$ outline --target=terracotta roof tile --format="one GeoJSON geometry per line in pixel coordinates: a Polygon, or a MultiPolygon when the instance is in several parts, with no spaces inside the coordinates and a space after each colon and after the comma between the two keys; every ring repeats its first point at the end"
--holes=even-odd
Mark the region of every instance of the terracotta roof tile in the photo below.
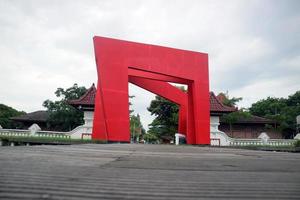
{"type": "Polygon", "coordinates": [[[78,99],[74,100],[70,100],[67,102],[71,105],[76,105],[74,106],[81,105],[85,105],[94,106],[96,92],[96,88],[94,84],[87,90],[87,91],[83,96],[78,99]]]}
{"type": "MultiPolygon", "coordinates": [[[[96,93],[96,88],[94,84],[93,84],[83,96],[77,100],[70,100],[69,103],[70,105],[74,105],[76,106],[81,105],[85,105],[94,106],[94,104],[96,93]]],[[[223,105],[213,92],[210,92],[210,110],[211,112],[220,113],[225,113],[232,112],[236,111],[236,108],[230,107],[223,105]]]]}
{"type": "Polygon", "coordinates": [[[224,113],[229,112],[233,112],[237,110],[236,108],[223,105],[221,101],[217,98],[213,92],[210,92],[210,111],[213,112],[220,112],[218,113],[222,112],[224,113]]]}

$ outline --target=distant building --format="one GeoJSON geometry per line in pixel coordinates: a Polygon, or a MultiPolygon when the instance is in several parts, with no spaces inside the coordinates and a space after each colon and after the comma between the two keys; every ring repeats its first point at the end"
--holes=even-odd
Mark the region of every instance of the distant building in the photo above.
{"type": "Polygon", "coordinates": [[[76,108],[80,110],[87,111],[94,111],[94,109],[95,103],[94,105],[96,93],[96,88],[94,84],[92,84],[92,86],[87,90],[85,94],[80,97],[79,99],[73,100],[69,100],[68,103],[76,108]]]}
{"type": "MultiPolygon", "coordinates": [[[[94,84],[87,90],[87,91],[85,94],[78,99],[74,100],[69,100],[68,103],[74,107],[84,112],[84,126],[90,127],[90,134],[92,131],[94,114],[94,109],[95,103],[94,105],[96,93],[96,88],[94,84]]],[[[88,131],[87,133],[89,133],[88,131]]]]}
{"type": "Polygon", "coordinates": [[[49,117],[49,113],[48,115],[47,111],[40,110],[38,111],[37,111],[29,113],[16,117],[12,117],[11,119],[16,122],[18,122],[23,125],[20,127],[27,130],[31,125],[35,123],[36,124],[43,130],[47,130],[47,120],[49,117]]]}
{"type": "Polygon", "coordinates": [[[216,95],[212,92],[210,92],[210,115],[213,116],[222,116],[224,114],[233,112],[237,111],[237,108],[233,107],[231,107],[224,105],[216,95]]]}
{"type": "MultiPolygon", "coordinates": [[[[237,108],[224,105],[218,95],[218,97],[212,92],[210,92],[210,129],[211,133],[221,131],[225,133],[230,137],[237,138],[257,138],[262,132],[266,132],[268,136],[272,139],[282,138],[282,135],[278,132],[274,131],[273,127],[275,123],[274,121],[264,118],[256,116],[252,116],[244,119],[242,117],[232,124],[232,129],[230,132],[229,123],[222,120],[221,116],[225,114],[237,111],[237,108]]],[[[74,107],[84,112],[84,124],[73,131],[76,135],[76,137],[80,138],[85,134],[91,134],[93,125],[94,111],[96,91],[94,83],[87,91],[85,94],[78,99],[74,100],[69,100],[68,103],[74,107]]],[[[42,130],[47,130],[47,120],[49,116],[46,111],[38,111],[30,113],[17,117],[10,118],[15,121],[22,123],[26,129],[35,123],[40,126],[42,130]]],[[[170,138],[164,138],[167,140],[170,138]]]]}
{"type": "Polygon", "coordinates": [[[221,118],[220,123],[219,130],[226,133],[229,137],[238,138],[258,138],[258,137],[262,132],[266,132],[271,139],[281,139],[283,138],[281,133],[277,131],[274,130],[274,128],[275,122],[272,120],[252,115],[248,118],[241,118],[234,122],[232,126],[232,130],[230,132],[230,125],[221,118]]]}
{"type": "MultiPolygon", "coordinates": [[[[258,138],[258,137],[262,132],[266,132],[271,139],[283,139],[282,134],[278,131],[274,130],[275,124],[276,122],[272,120],[257,116],[252,115],[248,117],[247,118],[243,117],[240,118],[232,124],[232,130],[230,130],[230,124],[221,118],[220,119],[220,123],[219,130],[226,133],[229,137],[236,138],[242,138],[247,139],[258,138]]],[[[223,93],[219,93],[221,94],[217,95],[217,99],[222,105],[226,98],[226,95],[223,93]]],[[[234,111],[237,111],[237,107],[236,110],[234,111]]],[[[230,107],[233,108],[235,107],[230,107]]]]}
{"type": "MultiPolygon", "coordinates": [[[[212,92],[210,92],[210,117],[211,131],[215,131],[219,130],[225,132],[229,136],[237,138],[257,138],[262,132],[266,132],[272,138],[282,138],[281,134],[277,132],[271,130],[267,128],[273,125],[274,121],[260,117],[254,116],[249,117],[251,118],[244,119],[240,119],[233,124],[232,134],[229,129],[229,124],[223,121],[220,122],[220,116],[224,115],[224,114],[233,112],[237,111],[237,108],[224,105],[216,95],[212,92]]],[[[76,100],[72,100],[68,102],[71,105],[78,109],[83,110],[84,116],[85,124],[92,127],[93,123],[94,105],[96,92],[96,88],[94,84],[93,84],[84,95],[80,98],[76,100]]]]}

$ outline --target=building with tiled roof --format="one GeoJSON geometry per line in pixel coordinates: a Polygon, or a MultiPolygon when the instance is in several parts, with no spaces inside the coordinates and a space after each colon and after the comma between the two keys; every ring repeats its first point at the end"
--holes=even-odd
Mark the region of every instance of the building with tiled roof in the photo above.
{"type": "Polygon", "coordinates": [[[231,107],[225,105],[217,98],[213,92],[210,92],[210,111],[211,115],[221,115],[225,113],[228,113],[237,111],[237,108],[231,107]]]}
{"type": "MultiPolygon", "coordinates": [[[[228,136],[235,138],[257,138],[263,132],[267,132],[267,135],[271,138],[282,138],[282,135],[271,128],[274,127],[274,121],[264,118],[256,116],[252,116],[245,118],[240,118],[235,122],[231,126],[231,131],[229,124],[222,119],[222,115],[233,112],[237,111],[237,108],[227,106],[222,103],[222,99],[220,95],[216,96],[213,92],[210,92],[210,128],[211,136],[212,140],[217,140],[221,141],[220,144],[228,144],[228,136]]],[[[84,124],[72,130],[72,137],[77,139],[82,138],[87,136],[85,135],[91,135],[93,126],[94,110],[95,103],[96,89],[94,83],[79,99],[73,100],[68,101],[69,104],[80,110],[84,111],[84,124]]],[[[38,111],[30,113],[17,117],[10,118],[15,121],[21,122],[28,127],[35,123],[39,125],[43,130],[47,130],[47,120],[49,116],[46,111],[38,111]]]]}
{"type": "MultiPolygon", "coordinates": [[[[95,99],[96,93],[96,88],[94,84],[93,84],[82,97],[78,98],[80,99],[72,100],[68,101],[69,104],[79,109],[84,110],[94,110],[95,99]]],[[[230,107],[223,105],[215,95],[213,92],[210,92],[210,109],[211,115],[217,116],[221,115],[225,113],[228,113],[236,111],[236,108],[230,107]]]]}
{"type": "Polygon", "coordinates": [[[81,110],[94,110],[94,105],[96,93],[96,88],[94,84],[87,90],[87,92],[85,94],[78,99],[74,100],[69,100],[68,103],[73,106],[81,110]]]}
{"type": "Polygon", "coordinates": [[[20,122],[22,124],[22,128],[28,129],[26,128],[30,127],[33,124],[35,123],[39,125],[43,130],[47,129],[47,120],[49,116],[48,112],[43,110],[39,110],[39,111],[32,112],[30,113],[24,114],[20,116],[9,118],[16,122],[20,122]]]}
{"type": "Polygon", "coordinates": [[[283,138],[282,134],[278,131],[274,129],[275,125],[276,122],[272,120],[257,116],[253,115],[248,116],[250,117],[244,118],[246,117],[241,117],[235,121],[232,125],[231,130],[230,129],[230,124],[227,122],[221,117],[220,120],[219,130],[223,131],[224,132],[229,136],[235,138],[256,138],[263,132],[267,132],[268,136],[273,139],[279,139],[283,138]]]}
{"type": "MultiPolygon", "coordinates": [[[[239,117],[231,126],[231,131],[230,128],[230,124],[227,122],[221,117],[220,120],[219,130],[223,131],[224,132],[229,136],[235,138],[256,138],[263,132],[268,132],[269,137],[273,139],[280,139],[282,138],[282,134],[274,129],[275,125],[275,121],[261,117],[253,115],[251,115],[247,117],[239,117]]],[[[221,93],[216,96],[216,100],[217,100],[222,104],[226,99],[226,95],[223,93],[221,93]]],[[[227,108],[236,109],[237,112],[237,108],[229,107],[227,108]]]]}
{"type": "MultiPolygon", "coordinates": [[[[234,123],[237,124],[253,124],[251,123],[260,124],[272,124],[276,123],[272,120],[257,116],[253,115],[250,116],[246,118],[245,117],[241,117],[234,123]]],[[[220,122],[223,123],[225,122],[221,119],[220,122]]]]}
{"type": "MultiPolygon", "coordinates": [[[[233,131],[228,129],[229,124],[224,121],[220,120],[221,115],[237,111],[237,108],[227,106],[222,103],[222,96],[220,95],[216,96],[213,92],[210,92],[210,117],[211,131],[218,131],[220,130],[224,132],[228,135],[232,137],[243,138],[257,138],[260,133],[265,131],[266,124],[271,125],[275,122],[271,120],[256,116],[252,116],[248,118],[241,118],[236,121],[233,125],[233,131]]],[[[94,83],[87,91],[83,96],[76,100],[72,100],[67,103],[79,109],[84,111],[85,125],[92,126],[96,92],[96,88],[94,83]]],[[[277,133],[271,133],[270,138],[281,138],[281,136],[277,133]]]]}

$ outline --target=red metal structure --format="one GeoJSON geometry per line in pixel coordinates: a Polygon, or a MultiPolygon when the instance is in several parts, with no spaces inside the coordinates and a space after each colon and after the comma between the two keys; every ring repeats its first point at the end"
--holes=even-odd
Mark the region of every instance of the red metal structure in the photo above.
{"type": "Polygon", "coordinates": [[[188,97],[186,93],[168,83],[160,81],[142,78],[129,76],[129,82],[149,91],[165,98],[179,105],[179,113],[178,126],[179,124],[178,131],[180,133],[186,135],[187,131],[186,129],[187,125],[186,126],[187,120],[187,115],[186,117],[188,102],[188,97]]]}
{"type": "Polygon", "coordinates": [[[180,105],[179,132],[186,133],[187,144],[210,144],[209,105],[208,57],[207,54],[158,46],[125,41],[95,36],[94,41],[95,52],[98,75],[98,83],[95,104],[95,111],[92,138],[111,141],[126,142],[130,141],[129,122],[128,93],[128,81],[137,85],[162,96],[180,105]],[[188,91],[186,94],[167,82],[179,83],[188,85],[188,91]]]}

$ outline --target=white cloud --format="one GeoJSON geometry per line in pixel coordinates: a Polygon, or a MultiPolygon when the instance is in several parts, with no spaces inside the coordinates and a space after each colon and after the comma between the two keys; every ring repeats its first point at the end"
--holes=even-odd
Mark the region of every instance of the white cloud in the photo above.
{"type": "MultiPolygon", "coordinates": [[[[0,102],[29,112],[42,108],[41,103],[48,98],[54,98],[54,92],[57,87],[69,87],[74,83],[88,87],[97,81],[92,39],[93,35],[98,35],[161,45],[209,53],[210,64],[210,89],[216,92],[229,90],[230,95],[244,97],[243,106],[248,106],[256,100],[269,96],[286,96],[299,89],[299,73],[300,25],[299,2],[291,0],[287,1],[245,1],[233,0],[229,1],[167,0],[163,1],[157,0],[149,1],[135,0],[121,1],[115,0],[97,1],[93,0],[83,1],[41,1],[35,0],[27,1],[1,0],[0,8],[0,102]]],[[[129,90],[137,96],[133,101],[136,112],[140,113],[145,127],[152,119],[145,110],[154,96],[134,87],[129,90]]]]}
{"type": "Polygon", "coordinates": [[[287,70],[295,73],[299,73],[300,75],[300,55],[297,55],[293,57],[287,57],[281,60],[280,61],[278,65],[281,66],[287,70]]]}
{"type": "Polygon", "coordinates": [[[299,90],[299,75],[293,75],[295,76],[285,77],[278,77],[275,79],[263,79],[254,83],[241,88],[235,89],[237,90],[232,90],[229,95],[239,97],[243,97],[243,100],[237,104],[240,107],[250,107],[252,103],[253,103],[259,100],[264,99],[270,96],[271,97],[286,97],[294,93],[299,90]]]}

